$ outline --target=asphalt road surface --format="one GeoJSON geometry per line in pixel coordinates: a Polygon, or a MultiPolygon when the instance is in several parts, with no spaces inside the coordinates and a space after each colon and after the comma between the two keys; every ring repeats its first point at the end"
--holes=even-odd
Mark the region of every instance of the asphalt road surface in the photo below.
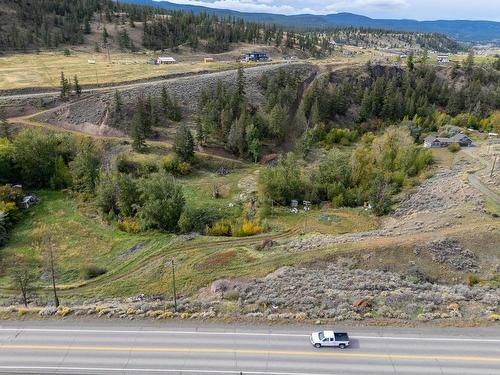
{"type": "Polygon", "coordinates": [[[39,322],[3,322],[0,326],[0,373],[71,374],[201,374],[287,375],[352,374],[487,374],[500,375],[500,328],[456,329],[412,329],[370,328],[349,330],[353,346],[345,350],[330,348],[315,349],[310,345],[309,334],[312,330],[328,327],[281,326],[272,328],[264,326],[218,325],[176,322],[162,323],[98,321],[43,321],[39,322]]]}

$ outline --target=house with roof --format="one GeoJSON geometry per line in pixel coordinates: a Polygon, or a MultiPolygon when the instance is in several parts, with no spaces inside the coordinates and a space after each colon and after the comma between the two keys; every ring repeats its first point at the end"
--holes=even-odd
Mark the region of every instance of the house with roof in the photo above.
{"type": "Polygon", "coordinates": [[[437,62],[440,64],[445,64],[450,62],[449,55],[439,54],[441,55],[437,55],[437,62]]]}
{"type": "Polygon", "coordinates": [[[157,60],[157,64],[175,64],[176,62],[176,60],[172,57],[158,57],[157,60]]]}
{"type": "Polygon", "coordinates": [[[424,139],[424,147],[431,148],[447,147],[451,144],[458,144],[462,147],[469,147],[473,145],[472,141],[469,137],[462,133],[458,133],[452,137],[438,137],[430,135],[424,139]]]}
{"type": "Polygon", "coordinates": [[[267,54],[262,52],[252,51],[253,52],[248,52],[244,53],[242,58],[241,61],[244,62],[265,62],[270,61],[270,59],[267,54]]]}

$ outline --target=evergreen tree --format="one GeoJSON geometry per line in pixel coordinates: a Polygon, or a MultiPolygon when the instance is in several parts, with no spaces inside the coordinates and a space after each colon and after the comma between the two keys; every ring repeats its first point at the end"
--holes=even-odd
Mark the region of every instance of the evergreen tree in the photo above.
{"type": "Polygon", "coordinates": [[[410,50],[407,57],[407,66],[410,71],[413,71],[415,66],[414,61],[414,51],[412,50],[410,50]]]}
{"type": "Polygon", "coordinates": [[[259,132],[257,128],[253,123],[247,128],[246,135],[246,142],[248,146],[248,152],[253,162],[257,163],[262,153],[262,149],[261,142],[259,138],[259,132]]]}
{"type": "Polygon", "coordinates": [[[60,82],[61,92],[60,90],[60,95],[62,98],[66,97],[69,93],[71,89],[71,86],[67,78],[65,78],[64,72],[61,72],[60,82]]]}
{"type": "Polygon", "coordinates": [[[117,113],[121,113],[123,108],[123,101],[121,95],[121,94],[116,88],[114,95],[114,104],[115,112],[117,113]]]}
{"type": "Polygon", "coordinates": [[[103,27],[102,38],[104,45],[106,45],[108,41],[109,35],[109,34],[105,26],[103,27]]]}
{"type": "Polygon", "coordinates": [[[207,140],[206,138],[206,134],[204,129],[203,126],[201,119],[198,117],[196,123],[196,139],[197,143],[201,146],[204,146],[207,140]]]}
{"type": "Polygon", "coordinates": [[[227,146],[233,153],[237,153],[240,157],[244,157],[246,146],[245,134],[247,122],[247,114],[245,110],[243,112],[238,120],[232,123],[230,131],[228,135],[227,146]]]}
{"type": "Polygon", "coordinates": [[[426,65],[429,59],[429,53],[427,48],[424,48],[421,53],[420,59],[420,63],[426,65]]]}
{"type": "Polygon", "coordinates": [[[497,56],[497,57],[493,64],[494,69],[497,69],[495,70],[500,71],[500,56],[497,56]]]}
{"type": "Polygon", "coordinates": [[[0,106],[0,136],[1,138],[5,138],[10,140],[10,126],[6,117],[5,111],[2,106],[1,108],[0,106]]]}
{"type": "Polygon", "coordinates": [[[473,70],[474,66],[474,64],[475,54],[473,49],[472,48],[469,52],[467,57],[465,61],[464,62],[464,68],[468,74],[471,74],[473,70]]]}
{"type": "Polygon", "coordinates": [[[91,26],[88,18],[86,17],[85,16],[84,23],[84,33],[87,34],[91,34],[91,26]]]}
{"type": "Polygon", "coordinates": [[[79,83],[77,75],[75,73],[74,78],[74,86],[75,94],[79,97],[80,97],[82,93],[82,89],[79,83]]]}
{"type": "Polygon", "coordinates": [[[277,104],[270,113],[269,118],[269,130],[272,135],[276,137],[279,142],[283,141],[285,136],[287,115],[287,111],[284,107],[279,104],[277,104]]]}
{"type": "Polygon", "coordinates": [[[135,151],[141,152],[145,149],[146,145],[146,137],[145,133],[144,124],[142,120],[141,115],[138,111],[134,115],[132,122],[132,129],[131,133],[132,141],[132,146],[135,151]]]}
{"type": "Polygon", "coordinates": [[[320,113],[318,100],[316,99],[313,104],[311,109],[310,118],[310,124],[314,127],[320,124],[321,122],[321,117],[320,113]]]}
{"type": "Polygon", "coordinates": [[[245,95],[245,82],[244,71],[242,66],[241,63],[238,67],[237,74],[237,92],[236,92],[240,101],[242,101],[245,95]]]}
{"type": "Polygon", "coordinates": [[[192,161],[194,154],[194,140],[190,130],[188,129],[186,125],[182,124],[183,125],[179,126],[176,132],[173,148],[177,156],[183,161],[188,162],[192,161]]]}

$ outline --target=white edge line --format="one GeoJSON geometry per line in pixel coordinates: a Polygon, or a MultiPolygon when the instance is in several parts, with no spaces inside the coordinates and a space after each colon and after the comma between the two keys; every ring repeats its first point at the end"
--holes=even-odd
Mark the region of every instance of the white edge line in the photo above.
{"type": "MultiPolygon", "coordinates": [[[[0,332],[4,331],[13,332],[34,332],[83,333],[105,333],[128,334],[178,334],[217,335],[222,336],[226,335],[231,336],[246,336],[297,337],[308,337],[311,335],[305,334],[268,333],[262,332],[228,332],[206,331],[187,331],[165,330],[115,330],[93,329],[62,329],[40,328],[0,328],[0,332]]],[[[357,336],[351,336],[352,339],[396,340],[427,341],[441,341],[478,342],[487,342],[500,343],[500,339],[483,339],[440,337],[417,337],[395,336],[357,336]]]]}
{"type": "MultiPolygon", "coordinates": [[[[145,372],[168,373],[187,373],[210,374],[234,374],[239,375],[241,370],[208,370],[186,369],[160,369],[130,368],[82,367],[49,366],[0,366],[0,370],[22,370],[27,371],[31,370],[40,371],[48,370],[53,371],[90,371],[113,372],[145,372]]],[[[254,371],[242,371],[246,375],[321,375],[335,375],[333,374],[308,373],[288,372],[276,372],[254,371]]]]}

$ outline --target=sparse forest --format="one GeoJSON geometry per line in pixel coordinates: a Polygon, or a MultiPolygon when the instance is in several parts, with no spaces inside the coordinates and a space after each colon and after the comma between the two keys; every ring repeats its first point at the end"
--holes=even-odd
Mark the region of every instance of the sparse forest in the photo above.
{"type": "Polygon", "coordinates": [[[272,45],[287,50],[297,49],[318,57],[331,53],[334,48],[329,41],[334,40],[339,44],[391,48],[411,48],[416,47],[450,52],[454,52],[460,49],[460,44],[441,34],[409,33],[373,29],[351,28],[336,28],[303,30],[259,23],[249,22],[234,18],[225,18],[203,13],[197,14],[179,11],[168,11],[157,8],[122,3],[109,0],[49,0],[37,1],[37,6],[32,6],[32,2],[27,0],[20,0],[13,2],[5,2],[5,10],[0,13],[0,49],[5,50],[29,50],[83,44],[87,35],[98,32],[104,46],[112,40],[106,26],[101,30],[95,30],[93,24],[126,24],[131,28],[136,28],[137,24],[141,24],[143,33],[142,46],[134,45],[126,28],[118,31],[114,43],[122,50],[134,51],[141,47],[154,50],[165,49],[176,50],[183,45],[189,46],[193,51],[203,50],[209,53],[220,53],[230,49],[231,44],[243,42],[254,44],[272,45]]]}

